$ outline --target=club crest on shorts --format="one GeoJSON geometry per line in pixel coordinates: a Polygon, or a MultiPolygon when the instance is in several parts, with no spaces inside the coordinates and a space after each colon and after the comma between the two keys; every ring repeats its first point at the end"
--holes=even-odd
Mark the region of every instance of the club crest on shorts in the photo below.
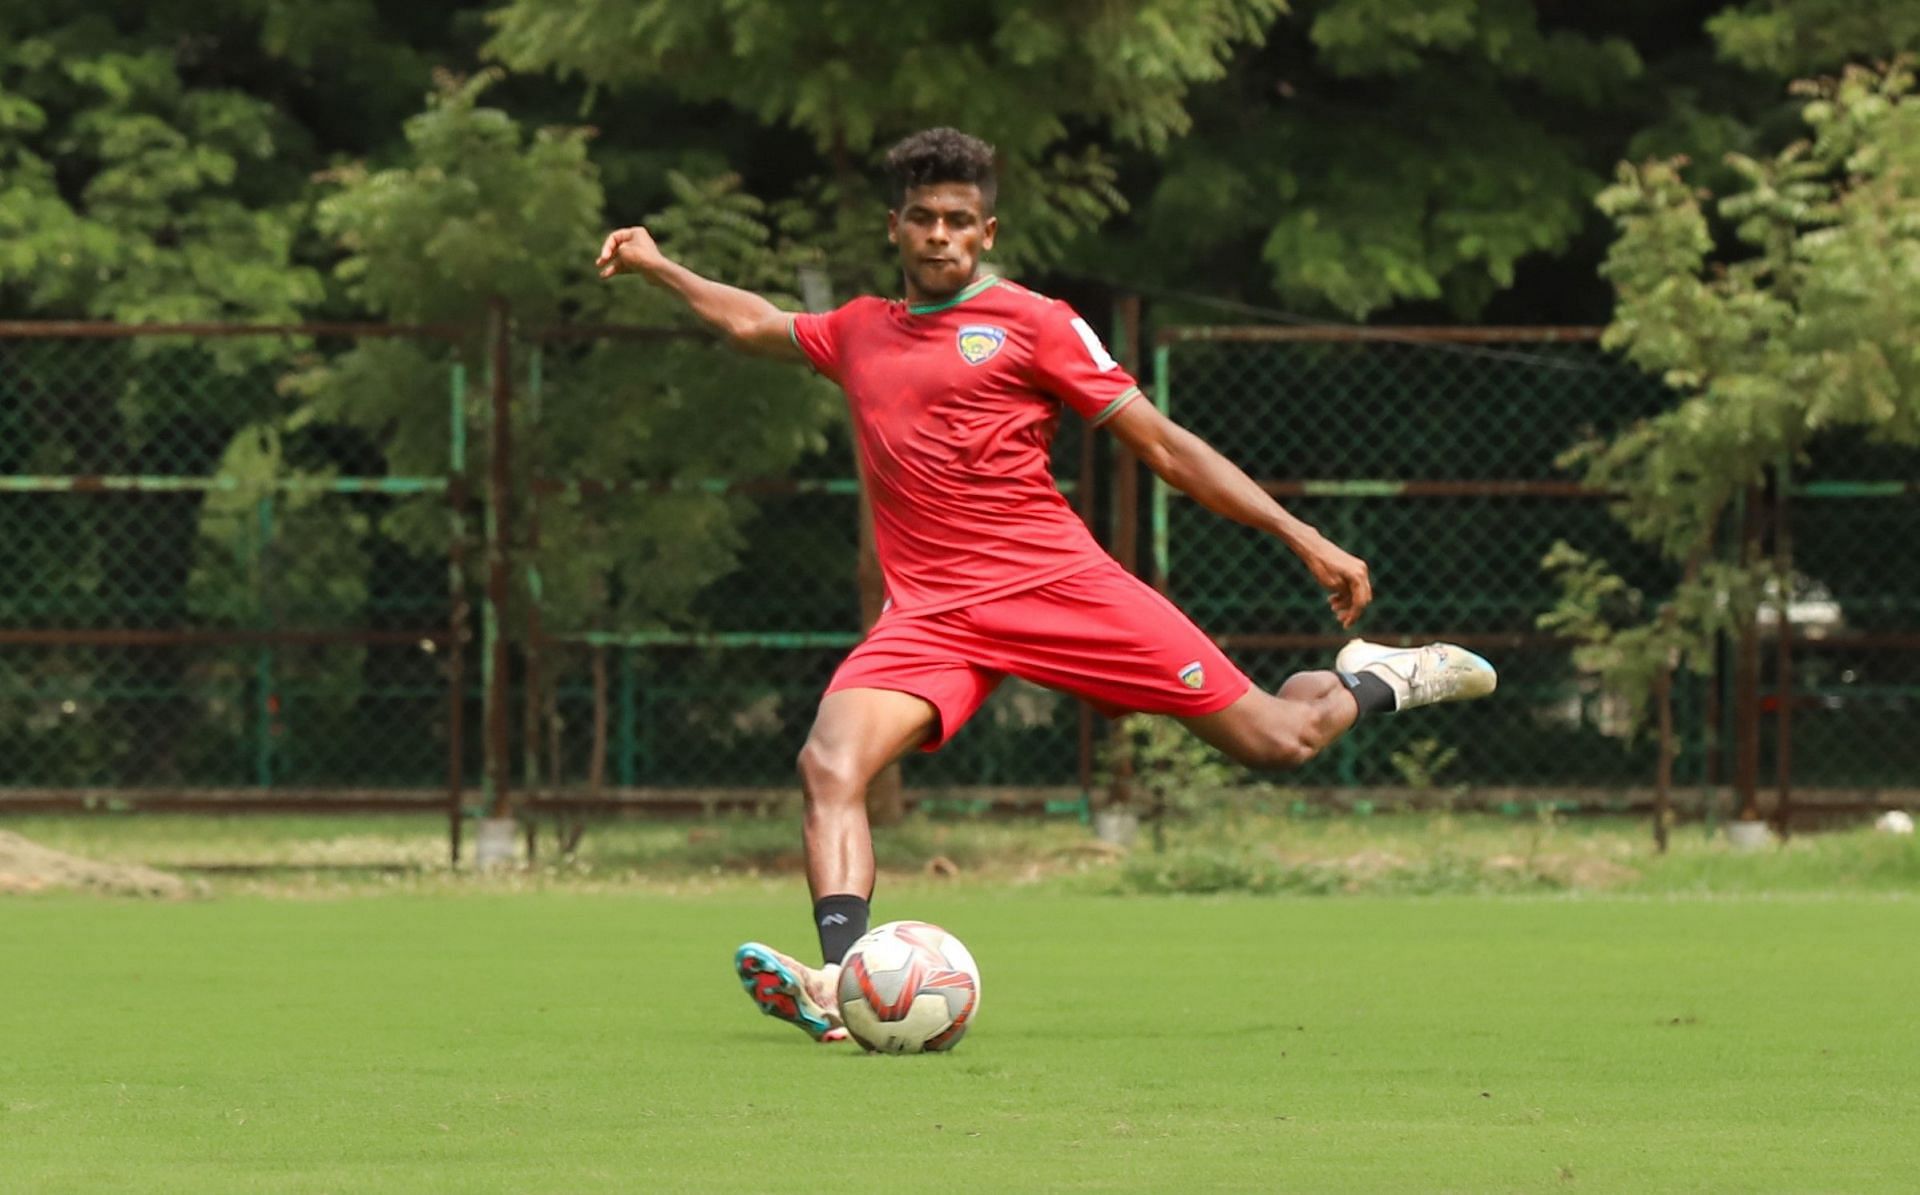
{"type": "Polygon", "coordinates": [[[1201,689],[1205,682],[1205,675],[1201,662],[1193,661],[1181,668],[1178,673],[1178,677],[1183,684],[1192,689],[1201,689]]]}
{"type": "Polygon", "coordinates": [[[1007,333],[1002,327],[987,325],[965,325],[957,331],[957,345],[960,355],[971,365],[979,365],[995,356],[1003,347],[1007,333]]]}

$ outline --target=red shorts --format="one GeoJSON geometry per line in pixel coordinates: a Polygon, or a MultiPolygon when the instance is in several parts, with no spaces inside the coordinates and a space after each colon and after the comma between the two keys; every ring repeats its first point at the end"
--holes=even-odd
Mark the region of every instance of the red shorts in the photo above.
{"type": "Polygon", "coordinates": [[[1080,697],[1107,716],[1136,711],[1190,717],[1220,711],[1248,692],[1252,682],[1167,598],[1110,561],[1026,591],[925,617],[885,612],[862,643],[840,665],[826,691],[871,688],[905,692],[925,699],[939,711],[939,727],[922,749],[932,751],[951,738],[1008,674],[1080,697]]]}

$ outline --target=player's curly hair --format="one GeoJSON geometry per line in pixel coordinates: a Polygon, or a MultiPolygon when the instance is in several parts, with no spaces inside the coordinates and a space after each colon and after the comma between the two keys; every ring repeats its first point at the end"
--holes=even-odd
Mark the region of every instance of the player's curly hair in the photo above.
{"type": "Polygon", "coordinates": [[[897,206],[903,204],[907,191],[915,187],[947,182],[970,183],[979,187],[986,212],[993,212],[997,190],[993,146],[980,139],[950,127],[936,127],[912,134],[895,144],[885,155],[885,165],[893,183],[892,196],[897,206]]]}

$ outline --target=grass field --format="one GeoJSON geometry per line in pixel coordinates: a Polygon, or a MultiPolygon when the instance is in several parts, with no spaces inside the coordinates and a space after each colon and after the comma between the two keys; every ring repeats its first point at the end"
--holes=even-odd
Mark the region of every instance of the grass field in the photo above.
{"type": "Polygon", "coordinates": [[[71,895],[0,900],[0,1191],[869,1191],[936,1186],[971,1191],[1911,1191],[1920,1172],[1920,1031],[1920,899],[1912,886],[1713,892],[1696,880],[1667,893],[1356,897],[1098,895],[1083,874],[1028,883],[893,881],[877,912],[943,922],[970,942],[985,972],[981,1020],[953,1056],[893,1059],[817,1045],[754,1013],[730,978],[729,950],[748,936],[812,949],[797,880],[706,876],[623,885],[515,880],[267,892],[224,881],[196,901],[150,903],[71,895]]]}

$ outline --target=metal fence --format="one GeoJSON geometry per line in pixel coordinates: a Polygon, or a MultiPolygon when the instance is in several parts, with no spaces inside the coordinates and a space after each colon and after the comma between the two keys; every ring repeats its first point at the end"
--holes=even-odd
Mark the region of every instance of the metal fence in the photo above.
{"type": "MultiPolygon", "coordinates": [[[[782,478],[679,477],[672,480],[578,475],[576,462],[548,447],[530,447],[533,559],[548,546],[564,552],[569,532],[554,529],[556,519],[613,526],[643,503],[725,502],[737,537],[731,566],[672,618],[627,626],[596,608],[565,616],[541,610],[525,629],[537,682],[522,720],[524,779],[556,807],[626,802],[691,808],[786,799],[795,791],[794,760],[832,670],[861,637],[861,497],[848,430],[840,423],[829,428],[826,446],[806,455],[782,478]]],[[[907,779],[919,803],[1083,809],[1093,767],[1089,714],[1072,698],[1010,682],[982,710],[965,735],[938,754],[909,761],[907,779]]],[[[638,369],[667,342],[674,352],[697,355],[723,352],[705,338],[616,329],[556,329],[528,341],[526,424],[536,428],[551,395],[565,394],[570,374],[594,369],[591,355],[622,344],[638,369]]],[[[1055,440],[1055,472],[1068,496],[1092,492],[1092,439],[1068,420],[1055,440]]],[[[531,588],[543,586],[536,563],[527,577],[531,588]]]]}
{"type": "MultiPolygon", "coordinates": [[[[1536,628],[1556,594],[1540,562],[1557,539],[1611,559],[1634,585],[1657,597],[1671,586],[1671,572],[1608,516],[1606,494],[1577,484],[1555,461],[1570,445],[1661,409],[1671,397],[1658,382],[1601,352],[1596,329],[1294,329],[1288,328],[1169,328],[1156,342],[1155,389],[1174,417],[1223,449],[1304,517],[1371,563],[1377,597],[1364,625],[1368,636],[1414,643],[1443,637],[1482,650],[1501,667],[1501,700],[1369,721],[1297,776],[1307,786],[1439,786],[1613,800],[1649,784],[1659,744],[1572,662],[1569,645],[1536,628]]],[[[1750,530],[1790,555],[1796,590],[1784,628],[1775,616],[1751,670],[1738,667],[1759,645],[1727,643],[1717,674],[1677,690],[1676,781],[1697,787],[1772,785],[1778,801],[1788,800],[1788,780],[1827,804],[1913,797],[1920,759],[1920,570],[1887,549],[1920,533],[1920,453],[1834,440],[1815,444],[1812,470],[1779,472],[1777,501],[1752,502],[1750,530]]],[[[1152,576],[1268,685],[1301,668],[1324,667],[1344,636],[1330,632],[1320,594],[1271,542],[1213,517],[1158,483],[1152,493],[1152,576]]]]}
{"type": "Polygon", "coordinates": [[[463,608],[448,572],[456,551],[465,422],[464,368],[441,372],[437,394],[422,395],[440,430],[432,473],[396,475],[376,438],[351,425],[289,422],[298,405],[287,379],[355,342],[402,337],[443,344],[458,331],[336,324],[290,328],[0,324],[0,524],[9,548],[0,567],[0,737],[5,803],[14,809],[120,808],[159,798],[172,808],[275,808],[319,798],[336,807],[444,806],[459,786],[463,608]],[[442,530],[425,550],[395,533],[402,521],[423,518],[442,530]]]}
{"type": "MultiPolygon", "coordinates": [[[[590,369],[702,371],[724,350],[678,331],[576,328],[516,333],[502,310],[485,329],[321,325],[286,328],[0,324],[0,521],[9,549],[0,577],[0,808],[441,808],[452,818],[517,808],[704,808],[790,796],[792,761],[825,680],[860,632],[858,487],[844,428],[778,479],[601,469],[547,429],[549,411],[590,369]],[[681,508],[690,522],[725,513],[728,557],[670,617],[629,618],[617,590],[580,597],[579,558],[623,551],[622,530],[681,508]],[[404,346],[413,359],[399,424],[312,400],[299,379],[373,343],[404,346]]],[[[1554,597],[1539,560],[1557,538],[1606,554],[1654,593],[1667,575],[1554,460],[1571,442],[1660,408],[1663,388],[1599,351],[1593,329],[1478,330],[1170,329],[1142,344],[1137,305],[1120,307],[1111,338],[1170,411],[1373,567],[1378,597],[1364,627],[1373,637],[1460,640],[1497,658],[1504,700],[1370,722],[1292,781],[1325,800],[1468,786],[1484,795],[1617,803],[1648,785],[1657,749],[1535,623],[1554,597]]],[[[1729,648],[1721,674],[1678,694],[1680,781],[1721,786],[1755,753],[1765,761],[1748,781],[1785,780],[1867,802],[1920,775],[1920,574],[1897,549],[1920,533],[1914,454],[1840,442],[1822,445],[1765,517],[1793,555],[1797,585],[1789,635],[1729,648]]],[[[1055,473],[1114,553],[1162,586],[1264,684],[1327,662],[1342,640],[1314,585],[1279,547],[1140,477],[1125,453],[1063,421],[1055,473]]],[[[1009,684],[954,744],[906,773],[921,802],[1084,811],[1099,784],[1093,721],[1069,698],[1009,684]]]]}

